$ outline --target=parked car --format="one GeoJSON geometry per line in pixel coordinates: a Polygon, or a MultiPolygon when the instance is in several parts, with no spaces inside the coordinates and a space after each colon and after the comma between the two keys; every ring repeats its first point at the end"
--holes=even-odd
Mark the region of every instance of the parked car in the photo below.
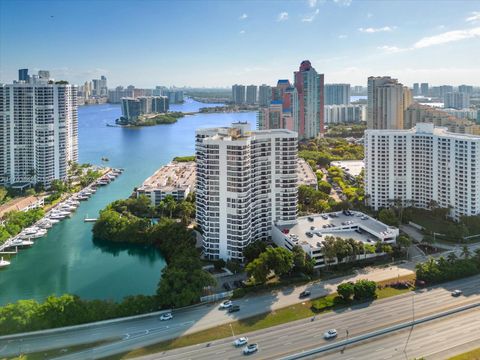
{"type": "Polygon", "coordinates": [[[463,294],[464,293],[460,290],[456,289],[457,290],[452,291],[451,295],[454,297],[457,297],[463,294]]]}
{"type": "Polygon", "coordinates": [[[327,218],[329,217],[325,214],[322,214],[321,217],[325,220],[329,219],[327,218]]]}
{"type": "Polygon", "coordinates": [[[324,338],[327,339],[331,339],[336,337],[337,336],[337,332],[336,329],[331,329],[324,333],[324,338]]]}
{"type": "Polygon", "coordinates": [[[257,350],[258,352],[258,344],[254,343],[255,344],[250,344],[245,347],[244,346],[243,353],[244,355],[248,355],[256,352],[257,350]]]}
{"type": "Polygon", "coordinates": [[[228,312],[231,313],[240,311],[240,306],[238,305],[235,305],[231,306],[229,309],[228,307],[228,312]]]}
{"type": "Polygon", "coordinates": [[[248,343],[248,338],[246,337],[242,337],[237,339],[233,342],[234,346],[236,346],[237,347],[245,345],[248,343]]]}
{"type": "Polygon", "coordinates": [[[230,285],[228,283],[224,283],[223,286],[224,289],[228,291],[232,290],[231,289],[230,285]]]}
{"type": "Polygon", "coordinates": [[[299,295],[299,298],[303,298],[307,297],[311,295],[311,292],[307,290],[304,290],[306,291],[302,291],[299,295]]]}
{"type": "Polygon", "coordinates": [[[308,217],[308,221],[313,222],[314,220],[314,218],[310,216],[308,217]]]}
{"type": "Polygon", "coordinates": [[[162,321],[164,321],[168,320],[173,319],[173,317],[172,313],[168,312],[167,313],[163,313],[160,317],[161,322],[162,321]]]}
{"type": "Polygon", "coordinates": [[[226,309],[230,308],[233,304],[234,303],[230,300],[227,300],[225,301],[220,304],[220,308],[222,309],[226,309]]]}

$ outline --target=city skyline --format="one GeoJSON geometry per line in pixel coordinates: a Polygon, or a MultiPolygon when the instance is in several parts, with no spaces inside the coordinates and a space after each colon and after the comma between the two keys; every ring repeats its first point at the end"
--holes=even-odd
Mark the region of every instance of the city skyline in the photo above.
{"type": "Polygon", "coordinates": [[[50,69],[53,77],[80,85],[87,81],[105,74],[111,87],[133,84],[140,87],[152,87],[156,85],[204,87],[228,87],[236,83],[274,85],[278,79],[290,74],[302,60],[309,59],[318,71],[325,74],[325,83],[347,83],[366,86],[368,76],[390,75],[409,87],[415,82],[427,82],[432,85],[453,84],[480,85],[480,68],[476,63],[480,50],[480,1],[443,1],[432,6],[430,1],[415,2],[415,11],[404,2],[384,2],[345,0],[320,1],[310,0],[290,2],[273,1],[203,2],[184,1],[180,3],[157,1],[134,2],[124,1],[120,7],[111,1],[94,2],[74,1],[4,1],[0,3],[0,81],[6,83],[16,79],[18,68],[28,68],[35,72],[40,69],[50,69]],[[71,24],[71,13],[83,28],[71,24]]]}

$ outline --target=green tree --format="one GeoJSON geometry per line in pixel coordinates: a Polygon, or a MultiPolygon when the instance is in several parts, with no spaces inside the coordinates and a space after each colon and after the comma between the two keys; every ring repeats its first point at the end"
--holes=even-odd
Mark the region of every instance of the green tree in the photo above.
{"type": "Polygon", "coordinates": [[[226,265],[226,263],[223,259],[219,259],[213,262],[213,263],[215,270],[219,271],[223,269],[226,265]]]}
{"type": "Polygon", "coordinates": [[[411,246],[412,245],[412,241],[411,240],[408,236],[402,235],[397,238],[396,243],[397,243],[399,247],[403,248],[407,248],[411,246]]]}
{"type": "Polygon", "coordinates": [[[293,257],[292,253],[288,250],[282,247],[273,248],[269,247],[260,255],[260,259],[264,258],[268,268],[273,271],[276,275],[281,276],[285,274],[290,272],[293,268],[293,257]]]}
{"type": "Polygon", "coordinates": [[[323,248],[323,252],[325,260],[325,262],[327,266],[335,261],[336,257],[335,238],[332,236],[326,236],[324,241],[322,244],[323,248]]]}
{"type": "Polygon", "coordinates": [[[183,224],[187,225],[190,223],[192,215],[195,213],[195,206],[191,202],[185,201],[181,201],[178,206],[181,213],[181,217],[182,221],[183,224]]]}
{"type": "Polygon", "coordinates": [[[171,195],[167,195],[164,200],[166,209],[170,213],[169,217],[172,218],[173,214],[173,213],[177,207],[177,203],[175,199],[171,195]]]}
{"type": "Polygon", "coordinates": [[[380,221],[388,225],[393,226],[398,226],[399,222],[399,221],[395,213],[392,209],[381,209],[379,213],[378,218],[380,221]]]}
{"type": "Polygon", "coordinates": [[[330,194],[331,192],[332,186],[327,182],[322,180],[318,182],[318,190],[326,194],[330,194]]]}
{"type": "Polygon", "coordinates": [[[266,243],[264,241],[258,240],[252,242],[244,248],[243,252],[243,256],[245,257],[246,262],[250,262],[259,257],[261,253],[265,251],[267,247],[266,243]]]}
{"type": "Polygon", "coordinates": [[[465,245],[462,247],[462,251],[461,253],[462,257],[466,258],[464,259],[469,259],[471,255],[471,253],[467,245],[465,245]]]}
{"type": "Polygon", "coordinates": [[[355,292],[354,289],[354,284],[351,282],[348,282],[340,284],[337,287],[337,293],[346,301],[350,301],[355,292]]]}
{"type": "Polygon", "coordinates": [[[360,301],[374,299],[376,295],[376,289],[377,285],[374,281],[364,280],[357,280],[354,285],[354,297],[355,299],[360,301]]]}
{"type": "Polygon", "coordinates": [[[248,263],[246,267],[246,271],[249,277],[253,277],[256,283],[263,283],[265,282],[270,271],[270,270],[264,260],[265,259],[257,258],[252,261],[248,263]]]}

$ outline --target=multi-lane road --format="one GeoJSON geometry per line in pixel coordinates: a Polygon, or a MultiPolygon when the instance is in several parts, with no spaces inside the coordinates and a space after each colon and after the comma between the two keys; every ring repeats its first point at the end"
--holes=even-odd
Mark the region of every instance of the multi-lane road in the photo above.
{"type": "MultiPolygon", "coordinates": [[[[336,328],[339,334],[337,341],[345,339],[347,334],[352,337],[400,323],[406,322],[467,304],[480,303],[480,275],[476,277],[462,280],[392,298],[376,301],[370,304],[358,305],[351,309],[346,309],[317,316],[314,321],[310,318],[246,334],[236,334],[236,336],[247,336],[251,341],[259,344],[260,350],[258,354],[252,356],[260,359],[277,359],[287,355],[300,352],[321,346],[332,342],[323,339],[323,334],[327,329],[336,328]],[[459,297],[451,297],[451,291],[458,288],[465,293],[459,297]]],[[[219,340],[164,352],[142,358],[143,360],[152,359],[180,360],[191,359],[207,360],[218,359],[238,359],[243,357],[241,348],[234,348],[232,338],[219,340]]],[[[83,359],[91,357],[100,357],[109,355],[111,346],[123,348],[122,343],[98,347],[94,350],[63,357],[67,359],[83,359]]],[[[386,345],[381,344],[374,350],[379,352],[385,350],[381,355],[387,357],[395,355],[395,346],[390,344],[385,336],[386,345]]],[[[444,339],[448,335],[448,331],[438,338],[444,339]]],[[[350,358],[354,357],[355,352],[350,351],[350,358]]],[[[480,333],[476,332],[475,336],[480,340],[480,333]]],[[[475,310],[474,314],[478,315],[480,310],[475,310]]],[[[376,356],[371,358],[380,358],[376,356]]]]}
{"type": "Polygon", "coordinates": [[[122,351],[126,351],[150,344],[175,338],[184,335],[231,322],[291,305],[299,302],[299,293],[307,288],[311,291],[313,297],[320,297],[335,291],[338,284],[343,281],[354,281],[361,278],[366,278],[376,281],[380,281],[410,274],[413,265],[409,263],[401,266],[381,269],[362,269],[358,275],[339,278],[299,287],[289,287],[256,296],[246,297],[235,302],[241,306],[241,311],[233,314],[228,314],[217,309],[218,304],[210,304],[174,311],[174,319],[167,322],[160,322],[157,314],[134,319],[120,319],[119,321],[88,325],[83,327],[75,327],[61,331],[54,330],[34,334],[0,337],[0,357],[11,356],[23,353],[43,351],[56,348],[67,348],[74,345],[95,342],[103,340],[112,340],[113,344],[105,345],[100,349],[96,348],[91,350],[90,358],[96,357],[100,354],[112,355],[122,351]]]}

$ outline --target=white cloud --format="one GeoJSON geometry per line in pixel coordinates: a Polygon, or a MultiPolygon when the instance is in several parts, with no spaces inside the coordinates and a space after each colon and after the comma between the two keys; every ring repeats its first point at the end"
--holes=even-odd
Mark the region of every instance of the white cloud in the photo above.
{"type": "Polygon", "coordinates": [[[288,16],[289,16],[288,12],[282,12],[278,15],[277,20],[278,22],[279,20],[279,22],[288,20],[288,16]]]}
{"type": "Polygon", "coordinates": [[[347,35],[343,34],[342,34],[337,37],[340,39],[344,39],[348,37],[347,35]]]}
{"type": "Polygon", "coordinates": [[[308,5],[311,7],[315,7],[317,3],[317,0],[306,0],[308,1],[308,5]]]}
{"type": "Polygon", "coordinates": [[[318,14],[319,14],[319,9],[316,9],[315,12],[309,15],[305,16],[300,20],[303,22],[313,22],[318,14]]]}
{"type": "Polygon", "coordinates": [[[382,50],[386,53],[397,53],[409,50],[411,49],[405,48],[400,48],[396,46],[392,46],[384,45],[385,46],[381,46],[377,47],[377,49],[382,50]]]}
{"type": "Polygon", "coordinates": [[[239,20],[244,20],[248,18],[248,15],[245,13],[243,13],[239,18],[239,20]]]}
{"type": "Polygon", "coordinates": [[[366,18],[369,18],[373,17],[373,14],[369,12],[369,14],[368,12],[366,16],[368,17],[366,18]]]}
{"type": "Polygon", "coordinates": [[[353,0],[333,0],[335,4],[339,5],[340,6],[347,7],[351,5],[352,1],[353,0]]]}
{"type": "Polygon", "coordinates": [[[480,11],[475,11],[470,14],[472,15],[468,17],[464,20],[468,22],[473,22],[480,21],[480,11]]]}
{"type": "Polygon", "coordinates": [[[480,37],[480,27],[476,27],[471,29],[451,31],[428,37],[425,37],[416,42],[413,46],[416,49],[424,48],[436,45],[459,41],[461,40],[473,38],[480,37]]]}
{"type": "Polygon", "coordinates": [[[241,35],[245,34],[247,32],[244,30],[242,30],[238,33],[241,35]]]}
{"type": "Polygon", "coordinates": [[[397,26],[383,26],[385,27],[377,28],[371,28],[373,27],[365,28],[361,28],[357,29],[361,32],[368,33],[389,32],[393,31],[396,27],[397,26]]]}

